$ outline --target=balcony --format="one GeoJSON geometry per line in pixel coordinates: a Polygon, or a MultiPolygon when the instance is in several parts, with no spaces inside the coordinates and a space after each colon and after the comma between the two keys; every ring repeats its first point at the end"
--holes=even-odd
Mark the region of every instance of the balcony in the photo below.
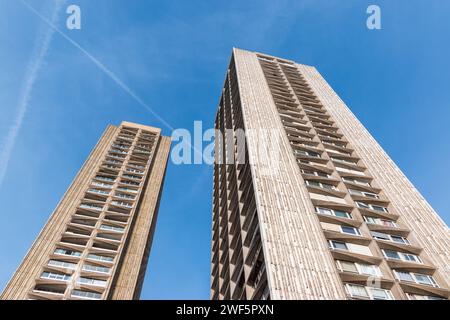
{"type": "Polygon", "coordinates": [[[116,154],[127,155],[128,153],[127,151],[120,149],[110,149],[110,151],[108,152],[116,154]]]}
{"type": "MultiPolygon", "coordinates": [[[[337,231],[324,229],[323,232],[326,238],[329,240],[343,241],[360,245],[367,246],[371,243],[371,238],[358,234],[354,234],[348,233],[341,231],[337,231]]],[[[355,227],[352,227],[344,226],[349,228],[353,228],[357,230],[355,227]]]]}
{"type": "Polygon", "coordinates": [[[71,296],[73,298],[75,298],[83,300],[101,300],[102,294],[101,294],[97,292],[93,292],[81,290],[73,290],[71,296]]]}
{"type": "Polygon", "coordinates": [[[108,182],[113,182],[117,179],[116,178],[105,176],[95,176],[94,178],[97,180],[108,182]]]}
{"type": "MultiPolygon", "coordinates": [[[[87,191],[87,192],[100,195],[109,195],[110,191],[106,190],[91,188],[90,187],[87,191]]],[[[104,186],[103,184],[99,184],[100,186],[104,186]]],[[[112,186],[108,185],[106,186],[110,187],[112,186]]]]}
{"type": "Polygon", "coordinates": [[[128,202],[118,201],[112,201],[111,204],[113,205],[122,207],[130,209],[133,208],[133,204],[128,202]]]}
{"type": "Polygon", "coordinates": [[[119,144],[116,143],[112,145],[112,147],[117,148],[123,150],[127,150],[129,149],[131,145],[119,144]]]}
{"type": "Polygon", "coordinates": [[[131,179],[139,181],[143,178],[142,177],[137,175],[127,174],[123,174],[122,177],[123,178],[131,179]]]}
{"type": "Polygon", "coordinates": [[[370,231],[376,231],[388,233],[392,235],[403,236],[401,237],[406,237],[410,234],[410,230],[408,229],[399,227],[396,223],[390,220],[384,220],[377,218],[363,216],[370,231]],[[380,222],[372,222],[372,220],[376,220],[375,219],[380,222]]]}
{"type": "Polygon", "coordinates": [[[136,187],[140,185],[140,183],[136,181],[128,180],[122,180],[118,183],[120,184],[132,186],[136,186],[136,187]]]}
{"type": "Polygon", "coordinates": [[[127,168],[125,171],[126,172],[137,174],[141,174],[140,175],[144,174],[144,171],[136,169],[127,168]]]}
{"type": "Polygon", "coordinates": [[[97,211],[101,211],[103,210],[103,206],[101,205],[91,204],[85,203],[81,203],[83,204],[80,204],[79,208],[91,210],[97,211]]]}
{"type": "Polygon", "coordinates": [[[429,300],[450,299],[450,294],[449,290],[442,288],[434,287],[429,285],[410,282],[405,282],[403,281],[399,283],[403,291],[407,293],[408,297],[412,294],[429,297],[429,300]]]}
{"type": "Polygon", "coordinates": [[[138,193],[138,190],[130,188],[122,187],[118,187],[117,190],[119,191],[131,193],[135,194],[138,193]]]}
{"type": "Polygon", "coordinates": [[[110,184],[103,183],[94,181],[92,182],[91,183],[92,186],[96,186],[108,189],[112,189],[113,186],[110,184]]]}

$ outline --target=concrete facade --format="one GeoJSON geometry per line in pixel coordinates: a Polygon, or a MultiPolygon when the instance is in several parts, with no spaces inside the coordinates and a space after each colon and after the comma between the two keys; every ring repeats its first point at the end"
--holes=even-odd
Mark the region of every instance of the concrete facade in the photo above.
{"type": "Polygon", "coordinates": [[[215,123],[217,129],[223,132],[230,130],[236,133],[230,144],[220,140],[216,145],[216,160],[214,172],[211,299],[447,299],[449,295],[449,229],[368,132],[314,68],[271,56],[234,48],[223,88],[215,123]],[[240,129],[246,131],[245,148],[239,146],[237,135],[240,129]],[[237,161],[243,154],[246,158],[241,164],[237,161]],[[226,162],[220,162],[222,155],[226,162]]]}
{"type": "Polygon", "coordinates": [[[29,299],[48,300],[81,299],[99,300],[110,299],[138,299],[139,297],[153,237],[164,176],[170,148],[170,139],[160,135],[160,129],[123,121],[119,127],[108,126],[101,138],[82,167],[1,295],[0,299],[29,299]]]}

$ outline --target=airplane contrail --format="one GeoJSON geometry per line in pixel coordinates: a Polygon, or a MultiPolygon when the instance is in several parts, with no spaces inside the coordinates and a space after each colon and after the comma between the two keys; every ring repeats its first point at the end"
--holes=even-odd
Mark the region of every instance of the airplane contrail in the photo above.
{"type": "MultiPolygon", "coordinates": [[[[22,126],[24,117],[28,108],[33,88],[43,64],[51,43],[54,33],[54,29],[50,28],[45,28],[42,35],[37,39],[35,46],[35,53],[32,57],[26,71],[24,82],[18,101],[12,125],[7,133],[0,151],[0,186],[2,185],[17,136],[22,126]]],[[[54,24],[56,24],[58,19],[58,15],[65,1],[66,0],[53,0],[54,4],[52,9],[50,21],[54,24]]]]}

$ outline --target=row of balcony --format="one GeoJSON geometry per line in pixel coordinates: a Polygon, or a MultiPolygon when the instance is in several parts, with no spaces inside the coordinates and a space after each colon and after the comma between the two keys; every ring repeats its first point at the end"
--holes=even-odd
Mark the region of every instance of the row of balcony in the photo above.
{"type": "Polygon", "coordinates": [[[384,277],[379,267],[384,257],[404,292],[418,298],[417,292],[425,292],[432,293],[422,297],[439,298],[448,296],[448,291],[439,288],[433,276],[436,268],[420,259],[421,248],[411,244],[407,237],[410,231],[397,224],[399,216],[388,209],[390,205],[388,200],[380,194],[381,190],[371,186],[371,178],[366,175],[366,169],[347,142],[299,72],[296,67],[260,61],[287,135],[291,143],[294,154],[298,159],[303,178],[310,193],[330,247],[333,252],[339,266],[346,265],[347,269],[339,269],[346,290],[350,297],[365,299],[394,299],[390,289],[395,284],[390,275],[384,277]],[[367,287],[365,284],[364,271],[366,276],[382,278],[383,287],[379,288],[367,287]],[[358,227],[367,225],[369,234],[358,227]],[[383,258],[378,257],[377,248],[381,248],[383,258]],[[347,274],[358,272],[359,278],[347,274]],[[374,240],[378,245],[370,245],[374,240]]]}
{"type": "MultiPolygon", "coordinates": [[[[230,164],[216,164],[214,168],[213,217],[213,231],[211,295],[211,299],[250,299],[258,294],[259,288],[266,289],[264,260],[261,249],[256,255],[257,248],[261,246],[254,194],[250,168],[248,161],[244,163],[230,164]]],[[[227,129],[237,130],[243,127],[243,120],[235,71],[233,63],[229,71],[216,119],[216,129],[223,132],[227,129]]],[[[246,152],[246,150],[239,150],[237,146],[223,145],[216,151],[237,158],[240,152],[246,152]],[[229,146],[233,149],[226,150],[229,146]]],[[[245,154],[245,160],[249,156],[245,154]]]]}

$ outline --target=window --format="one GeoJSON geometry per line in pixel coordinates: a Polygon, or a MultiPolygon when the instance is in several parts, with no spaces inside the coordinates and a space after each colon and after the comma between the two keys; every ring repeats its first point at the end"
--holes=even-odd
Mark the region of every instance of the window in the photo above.
{"type": "Polygon", "coordinates": [[[371,205],[371,209],[376,211],[387,212],[387,209],[384,207],[375,205],[371,205]]]}
{"type": "Polygon", "coordinates": [[[321,187],[321,183],[314,181],[307,180],[305,181],[307,185],[317,187],[321,188],[319,187],[321,187]]]}
{"type": "Polygon", "coordinates": [[[108,262],[113,262],[114,258],[113,257],[97,255],[98,254],[89,254],[87,258],[89,259],[108,262]]]}
{"type": "Polygon", "coordinates": [[[338,162],[352,164],[356,165],[357,163],[357,161],[353,161],[344,159],[337,158],[335,157],[331,157],[331,160],[338,162]]]}
{"type": "Polygon", "coordinates": [[[351,284],[347,283],[346,286],[347,291],[352,297],[361,298],[366,298],[374,300],[392,300],[392,295],[389,290],[387,290],[379,288],[369,287],[365,287],[361,285],[351,284]]]}
{"type": "Polygon", "coordinates": [[[380,276],[381,273],[378,267],[378,266],[366,264],[357,264],[360,270],[360,273],[363,274],[374,276],[380,276]]]}
{"type": "Polygon", "coordinates": [[[335,153],[348,156],[351,156],[351,154],[352,153],[341,150],[328,148],[327,148],[326,146],[325,151],[332,153],[335,153]]]}
{"type": "Polygon", "coordinates": [[[117,190],[123,191],[127,192],[136,193],[139,191],[134,189],[123,187],[118,187],[117,190]]]}
{"type": "Polygon", "coordinates": [[[334,215],[338,217],[348,218],[351,219],[351,215],[349,213],[342,211],[338,210],[334,210],[334,215]]]}
{"type": "Polygon", "coordinates": [[[447,300],[443,298],[435,296],[422,295],[407,293],[406,294],[409,300],[447,300]]]}
{"type": "Polygon", "coordinates": [[[330,215],[334,215],[332,209],[323,208],[319,207],[316,207],[316,212],[321,214],[330,215]]]}
{"type": "Polygon", "coordinates": [[[394,270],[397,279],[401,281],[405,281],[414,282],[420,284],[430,285],[434,287],[438,287],[437,283],[436,282],[432,276],[423,274],[407,272],[396,270],[394,270]]]}
{"type": "Polygon", "coordinates": [[[131,200],[135,199],[135,196],[121,193],[117,193],[113,196],[120,198],[127,199],[133,199],[131,200]]]}
{"type": "Polygon", "coordinates": [[[125,207],[130,208],[134,207],[133,206],[131,203],[120,201],[112,201],[111,204],[125,207]]]}
{"type": "Polygon", "coordinates": [[[318,176],[323,177],[329,178],[330,176],[330,175],[324,172],[311,170],[305,169],[301,169],[302,173],[310,175],[318,176]]]}
{"type": "Polygon", "coordinates": [[[121,180],[120,183],[128,185],[137,186],[138,186],[141,184],[138,182],[127,180],[121,180]]]}
{"type": "Polygon", "coordinates": [[[376,218],[365,216],[363,216],[363,217],[366,222],[367,223],[374,224],[378,224],[376,220],[376,218]]]}
{"type": "Polygon", "coordinates": [[[93,188],[89,188],[88,191],[89,192],[98,194],[107,195],[109,194],[109,191],[102,190],[93,188]]]}
{"type": "Polygon", "coordinates": [[[371,187],[370,183],[365,181],[353,178],[344,177],[341,179],[345,182],[349,182],[350,183],[363,185],[371,187]]]}
{"type": "Polygon", "coordinates": [[[399,236],[390,235],[391,241],[405,244],[409,244],[409,242],[406,238],[399,236]]]}
{"type": "Polygon", "coordinates": [[[394,242],[405,244],[409,244],[409,243],[408,239],[404,238],[405,237],[396,236],[380,232],[372,231],[371,233],[373,238],[376,239],[394,242]]]}
{"type": "Polygon", "coordinates": [[[125,229],[121,227],[106,225],[102,224],[99,229],[108,230],[119,232],[123,232],[125,229]]]}
{"type": "Polygon", "coordinates": [[[145,166],[131,163],[129,163],[128,166],[131,167],[137,168],[140,169],[145,169],[145,166]]]}
{"type": "Polygon", "coordinates": [[[54,251],[54,254],[63,255],[74,256],[78,257],[81,256],[81,252],[66,249],[58,248],[54,251]]]}
{"type": "Polygon", "coordinates": [[[316,152],[301,150],[295,150],[295,153],[298,155],[303,156],[307,156],[311,157],[320,158],[320,154],[316,153],[316,152]]]}
{"type": "Polygon", "coordinates": [[[370,205],[367,204],[362,202],[356,202],[356,203],[359,208],[370,209],[370,205]]]}
{"type": "Polygon", "coordinates": [[[98,205],[89,203],[82,203],[80,206],[80,208],[82,208],[94,210],[100,211],[104,208],[103,207],[102,205],[98,205]]]}
{"type": "Polygon", "coordinates": [[[60,295],[64,294],[65,290],[65,287],[59,286],[56,287],[51,285],[47,285],[43,284],[45,285],[36,285],[33,291],[44,292],[48,294],[55,294],[60,295]]]}
{"type": "Polygon", "coordinates": [[[399,280],[404,281],[409,281],[414,282],[414,280],[412,276],[409,272],[397,271],[395,271],[396,276],[399,280]]]}
{"type": "Polygon", "coordinates": [[[390,220],[386,220],[384,219],[371,217],[367,216],[363,216],[366,223],[373,224],[382,225],[390,227],[397,227],[397,225],[394,221],[390,220]]]}
{"type": "Polygon", "coordinates": [[[421,262],[420,258],[417,256],[413,254],[405,253],[401,253],[402,257],[403,255],[404,260],[414,262],[421,262]]]}
{"type": "Polygon", "coordinates": [[[364,297],[369,298],[369,295],[365,287],[360,285],[351,284],[347,284],[346,286],[350,295],[352,296],[359,297],[364,297]]]}
{"type": "Polygon", "coordinates": [[[346,212],[343,211],[326,208],[320,207],[316,207],[316,212],[320,214],[329,215],[350,219],[352,218],[350,214],[346,212]]]}
{"type": "Polygon", "coordinates": [[[392,299],[389,291],[387,290],[376,288],[370,287],[372,288],[369,288],[371,295],[374,300],[390,300],[392,299]]]}
{"type": "Polygon", "coordinates": [[[72,296],[76,297],[80,297],[85,298],[98,300],[101,299],[101,294],[93,292],[84,291],[80,290],[73,290],[72,295],[72,296]]]}
{"type": "Polygon", "coordinates": [[[383,233],[372,231],[371,233],[373,238],[376,239],[391,241],[390,237],[389,236],[389,235],[383,233]]]}
{"type": "Polygon", "coordinates": [[[46,271],[41,274],[41,278],[46,279],[56,280],[61,281],[69,281],[71,277],[70,275],[62,274],[61,273],[49,272],[46,271]]]}
{"type": "Polygon", "coordinates": [[[95,181],[90,184],[92,185],[102,187],[110,189],[112,188],[112,185],[100,182],[95,182],[95,181]]]}
{"type": "Polygon", "coordinates": [[[336,261],[338,265],[338,268],[342,271],[355,273],[359,273],[355,263],[347,261],[338,261],[340,260],[336,261]]]}
{"type": "Polygon", "coordinates": [[[336,187],[332,185],[315,181],[307,180],[305,180],[305,182],[308,186],[319,187],[317,188],[327,189],[336,190],[336,187]]]}
{"type": "Polygon", "coordinates": [[[341,229],[343,233],[358,235],[360,235],[360,231],[356,228],[347,226],[341,226],[341,229]]]}
{"type": "Polygon", "coordinates": [[[122,176],[126,178],[135,179],[139,180],[140,178],[141,180],[141,177],[136,175],[128,174],[123,174],[122,176]]]}
{"type": "Polygon", "coordinates": [[[401,260],[399,259],[401,259],[399,253],[395,251],[389,250],[383,250],[383,252],[386,258],[395,259],[401,260]]]}
{"type": "Polygon", "coordinates": [[[78,280],[78,283],[91,285],[98,286],[106,286],[107,281],[103,280],[96,279],[84,277],[80,277],[78,280]]]}
{"type": "Polygon", "coordinates": [[[356,205],[360,208],[373,210],[375,211],[386,212],[387,214],[388,210],[385,207],[374,205],[358,201],[355,201],[356,205]]]}
{"type": "Polygon", "coordinates": [[[389,259],[393,259],[407,261],[418,263],[422,263],[421,258],[416,255],[408,253],[400,252],[395,251],[386,249],[382,249],[382,251],[385,257],[389,259]]]}
{"type": "Polygon", "coordinates": [[[103,273],[108,273],[110,272],[110,268],[98,266],[90,265],[83,265],[83,270],[88,271],[98,272],[103,273]]]}
{"type": "Polygon", "coordinates": [[[431,285],[437,287],[437,284],[432,276],[420,274],[415,274],[417,273],[413,274],[413,275],[417,283],[422,284],[431,285]]]}
{"type": "Polygon", "coordinates": [[[49,260],[48,265],[51,266],[66,268],[71,269],[75,269],[77,265],[76,263],[71,263],[63,261],[55,260],[49,260]]]}
{"type": "Polygon", "coordinates": [[[355,273],[366,275],[374,276],[378,277],[381,276],[381,272],[378,267],[379,266],[374,265],[359,263],[352,262],[348,261],[336,260],[336,264],[338,269],[341,271],[355,273]]]}
{"type": "Polygon", "coordinates": [[[330,240],[329,243],[330,248],[335,249],[344,250],[348,250],[346,243],[332,240],[330,240]]]}
{"type": "Polygon", "coordinates": [[[349,169],[337,166],[336,165],[336,170],[340,172],[349,173],[358,175],[362,176],[365,176],[364,172],[356,170],[349,169]]]}
{"type": "Polygon", "coordinates": [[[96,176],[95,179],[104,181],[108,181],[112,182],[115,181],[115,178],[113,178],[105,176],[96,176]]]}
{"type": "Polygon", "coordinates": [[[355,195],[357,195],[367,197],[374,198],[378,199],[380,197],[377,194],[369,192],[362,191],[353,189],[349,189],[349,193],[355,195]]]}

